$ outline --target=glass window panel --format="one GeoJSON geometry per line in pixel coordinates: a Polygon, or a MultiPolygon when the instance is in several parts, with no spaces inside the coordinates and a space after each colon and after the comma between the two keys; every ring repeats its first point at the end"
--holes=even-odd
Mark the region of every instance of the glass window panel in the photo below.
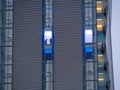
{"type": "Polygon", "coordinates": [[[12,31],[13,33],[12,29],[5,29],[5,37],[6,41],[5,39],[5,43],[8,47],[8,45],[12,45],[12,31]]]}
{"type": "Polygon", "coordinates": [[[52,44],[52,31],[45,31],[44,34],[44,38],[46,46],[47,45],[52,44]]]}
{"type": "Polygon", "coordinates": [[[12,55],[12,47],[5,47],[5,54],[7,58],[9,54],[11,57],[12,55]]]}
{"type": "Polygon", "coordinates": [[[104,24],[103,19],[97,19],[97,27],[103,26],[104,24]]]}
{"type": "Polygon", "coordinates": [[[93,54],[91,53],[86,53],[86,59],[92,59],[93,58],[93,54]]]}
{"type": "Polygon", "coordinates": [[[101,25],[97,25],[97,31],[102,31],[103,30],[103,26],[101,25]]]}
{"type": "Polygon", "coordinates": [[[52,64],[48,63],[46,65],[46,81],[52,81],[53,73],[52,69],[53,70],[52,64]]]}
{"type": "Polygon", "coordinates": [[[96,7],[97,13],[102,13],[103,7],[103,2],[102,1],[97,1],[96,4],[97,9],[96,7]]]}
{"type": "Polygon", "coordinates": [[[97,25],[103,25],[103,19],[97,19],[97,25]]]}
{"type": "Polygon", "coordinates": [[[13,0],[6,0],[6,9],[10,9],[9,10],[13,8],[13,0]]]}
{"type": "Polygon", "coordinates": [[[101,49],[102,43],[97,43],[97,48],[100,49],[101,49]]]}
{"type": "Polygon", "coordinates": [[[5,74],[13,75],[12,74],[12,65],[5,65],[5,74]]]}
{"type": "Polygon", "coordinates": [[[103,33],[101,32],[100,31],[97,35],[98,44],[99,43],[104,43],[105,41],[105,37],[103,33]]]}
{"type": "Polygon", "coordinates": [[[86,75],[87,73],[86,77],[87,75],[87,80],[93,80],[94,78],[94,77],[93,73],[94,75],[93,70],[93,65],[95,65],[91,62],[92,63],[88,62],[90,63],[86,63],[86,75]]]}
{"type": "Polygon", "coordinates": [[[12,64],[12,60],[4,60],[5,64],[12,64]]]}
{"type": "Polygon", "coordinates": [[[5,83],[12,83],[12,76],[8,74],[5,75],[5,81],[4,79],[5,83]]]}
{"type": "Polygon", "coordinates": [[[52,49],[45,49],[44,53],[45,52],[47,54],[51,54],[52,53],[52,49]]]}
{"type": "Polygon", "coordinates": [[[104,67],[104,61],[105,63],[104,56],[105,55],[100,54],[98,56],[98,67],[104,67]]]}
{"type": "Polygon", "coordinates": [[[6,89],[3,90],[12,90],[12,84],[4,84],[4,88],[6,89]]]}
{"type": "Polygon", "coordinates": [[[91,29],[89,30],[85,30],[85,43],[92,43],[93,41],[93,33],[91,29]]]}
{"type": "Polygon", "coordinates": [[[54,55],[50,54],[45,54],[45,60],[52,60],[53,59],[52,56],[54,55]]]}
{"type": "Polygon", "coordinates": [[[5,61],[4,59],[5,63],[6,64],[12,64],[12,47],[5,47],[5,61]]]}
{"type": "Polygon", "coordinates": [[[106,84],[106,80],[104,80],[108,77],[105,77],[105,73],[98,73],[98,75],[99,85],[105,85],[106,84]]]}
{"type": "Polygon", "coordinates": [[[4,78],[4,82],[7,83],[12,83],[12,65],[5,65],[5,72],[4,76],[5,74],[4,78]]]}
{"type": "Polygon", "coordinates": [[[6,27],[8,28],[13,26],[13,12],[11,11],[6,11],[6,20],[5,24],[6,22],[6,27]]]}
{"type": "Polygon", "coordinates": [[[90,90],[94,90],[94,82],[92,81],[87,81],[87,88],[85,89],[90,90]]]}
{"type": "Polygon", "coordinates": [[[99,68],[98,71],[100,73],[105,73],[105,72],[104,68],[99,68]]]}
{"type": "Polygon", "coordinates": [[[85,59],[88,61],[93,61],[93,59],[85,59]]]}
{"type": "Polygon", "coordinates": [[[93,52],[93,48],[89,47],[86,47],[85,50],[85,52],[93,52]]]}
{"type": "Polygon", "coordinates": [[[92,23],[92,8],[85,8],[85,24],[87,24],[91,25],[92,23]]]}
{"type": "Polygon", "coordinates": [[[103,62],[104,60],[104,55],[100,54],[98,56],[98,62],[103,62]]]}
{"type": "Polygon", "coordinates": [[[46,8],[52,8],[52,0],[46,0],[46,8]]]}
{"type": "Polygon", "coordinates": [[[85,0],[85,3],[91,3],[93,1],[91,0],[85,0]]]}

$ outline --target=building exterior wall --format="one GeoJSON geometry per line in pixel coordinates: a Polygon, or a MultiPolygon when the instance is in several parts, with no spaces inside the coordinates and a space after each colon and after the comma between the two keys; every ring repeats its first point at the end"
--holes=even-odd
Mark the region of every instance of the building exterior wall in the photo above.
{"type": "Polygon", "coordinates": [[[41,90],[42,85],[41,84],[42,80],[41,75],[42,70],[41,69],[42,66],[41,61],[41,34],[40,34],[42,26],[41,24],[42,20],[42,2],[39,1],[41,0],[14,0],[14,36],[14,50],[13,48],[14,55],[12,56],[14,56],[13,60],[14,58],[13,64],[14,62],[13,69],[13,90],[41,90]]]}
{"type": "Polygon", "coordinates": [[[55,52],[54,61],[54,90],[74,90],[72,89],[78,90],[82,90],[82,19],[81,4],[81,0],[55,0],[54,3],[54,32],[55,38],[54,36],[55,41],[54,52],[55,52]]]}
{"type": "Polygon", "coordinates": [[[112,13],[111,15],[112,11],[112,0],[110,0],[108,3],[109,9],[108,7],[108,12],[107,16],[108,14],[107,18],[108,20],[107,21],[107,25],[106,38],[106,52],[108,63],[109,79],[110,81],[110,90],[114,90],[114,82],[113,69],[113,61],[112,52],[112,48],[111,35],[111,21],[112,13]]]}
{"type": "Polygon", "coordinates": [[[111,40],[111,1],[105,0],[13,0],[0,0],[0,90],[114,90],[113,75],[111,40]]]}

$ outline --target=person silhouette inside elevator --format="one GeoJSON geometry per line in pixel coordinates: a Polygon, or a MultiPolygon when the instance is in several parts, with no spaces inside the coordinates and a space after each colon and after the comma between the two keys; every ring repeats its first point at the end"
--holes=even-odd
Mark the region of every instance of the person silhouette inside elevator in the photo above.
{"type": "Polygon", "coordinates": [[[46,46],[47,45],[51,45],[52,43],[52,39],[50,38],[46,38],[45,41],[46,46]]]}

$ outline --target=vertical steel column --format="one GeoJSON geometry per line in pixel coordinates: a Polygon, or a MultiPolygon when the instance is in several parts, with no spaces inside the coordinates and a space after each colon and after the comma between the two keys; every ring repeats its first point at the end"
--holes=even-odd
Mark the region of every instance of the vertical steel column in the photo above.
{"type": "Polygon", "coordinates": [[[54,52],[54,45],[53,38],[54,40],[53,33],[53,1],[51,0],[43,0],[43,19],[44,17],[43,22],[43,24],[44,28],[43,26],[42,39],[42,53],[43,57],[42,55],[43,59],[42,57],[43,61],[43,77],[42,77],[44,82],[43,83],[43,90],[53,90],[53,68],[54,52]]]}

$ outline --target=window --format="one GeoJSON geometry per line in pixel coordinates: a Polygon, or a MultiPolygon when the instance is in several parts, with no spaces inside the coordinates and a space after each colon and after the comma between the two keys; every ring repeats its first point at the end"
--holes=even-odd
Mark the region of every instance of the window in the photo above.
{"type": "Polygon", "coordinates": [[[87,80],[93,80],[94,79],[93,68],[94,64],[92,63],[86,63],[86,76],[87,80]]]}
{"type": "Polygon", "coordinates": [[[102,31],[103,30],[103,26],[104,24],[103,19],[97,19],[97,29],[98,31],[102,31]]]}
{"type": "Polygon", "coordinates": [[[92,43],[93,41],[93,33],[91,29],[87,30],[85,30],[85,43],[92,43]]]}
{"type": "Polygon", "coordinates": [[[103,7],[103,2],[102,1],[97,1],[96,4],[97,9],[96,7],[97,13],[102,13],[103,7]]]}
{"type": "MultiPolygon", "coordinates": [[[[49,63],[46,63],[45,78],[46,86],[46,90],[50,90],[48,89],[52,90],[53,86],[52,88],[53,84],[53,72],[52,61],[51,64],[49,60],[49,63]]],[[[48,61],[47,60],[47,62],[48,62],[48,61]]]]}
{"type": "Polygon", "coordinates": [[[46,3],[46,8],[52,8],[52,0],[47,0],[46,3]]]}
{"type": "Polygon", "coordinates": [[[92,3],[92,0],[85,0],[85,3],[92,3]]]}
{"type": "Polygon", "coordinates": [[[12,37],[13,39],[12,34],[13,30],[11,29],[5,29],[5,45],[12,45],[12,37]]]}
{"type": "Polygon", "coordinates": [[[92,52],[93,50],[94,49],[90,47],[86,47],[85,50],[85,52],[92,52]]]}
{"type": "Polygon", "coordinates": [[[98,62],[103,62],[104,58],[104,55],[100,54],[98,56],[98,62]]]}
{"type": "Polygon", "coordinates": [[[85,7],[89,7],[90,8],[85,8],[85,24],[88,25],[92,25],[92,19],[93,21],[92,14],[92,8],[89,6],[91,5],[85,7]]]}
{"type": "Polygon", "coordinates": [[[87,81],[87,90],[94,90],[94,82],[92,81],[87,81]]]}
{"type": "Polygon", "coordinates": [[[9,28],[13,27],[13,23],[12,25],[13,21],[13,12],[11,11],[6,11],[5,16],[6,14],[6,19],[5,24],[6,22],[6,27],[9,28]]]}
{"type": "Polygon", "coordinates": [[[108,77],[105,77],[105,73],[98,73],[98,77],[99,85],[105,85],[106,84],[105,80],[106,81],[105,79],[108,77]]]}
{"type": "Polygon", "coordinates": [[[99,43],[104,43],[105,41],[105,37],[103,33],[101,32],[100,31],[97,35],[98,44],[99,43]]]}
{"type": "Polygon", "coordinates": [[[52,49],[45,49],[45,53],[48,54],[52,53],[52,49]]]}
{"type": "Polygon", "coordinates": [[[93,58],[93,54],[91,53],[86,53],[86,59],[92,59],[93,58]]]}
{"type": "Polygon", "coordinates": [[[44,60],[52,60],[53,58],[52,59],[52,54],[45,54],[44,58],[46,59],[44,60]]]}
{"type": "Polygon", "coordinates": [[[4,84],[4,90],[12,90],[12,84],[4,84]]]}
{"type": "Polygon", "coordinates": [[[48,45],[52,44],[52,31],[45,31],[44,34],[44,42],[47,46],[48,45]]]}

